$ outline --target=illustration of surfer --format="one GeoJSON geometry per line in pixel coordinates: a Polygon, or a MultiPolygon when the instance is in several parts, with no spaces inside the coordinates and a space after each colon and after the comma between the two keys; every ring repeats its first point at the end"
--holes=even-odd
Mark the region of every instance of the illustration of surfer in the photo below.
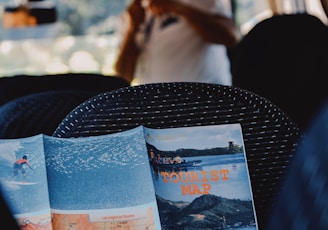
{"type": "Polygon", "coordinates": [[[23,181],[25,181],[26,176],[26,172],[24,168],[24,165],[27,165],[32,171],[33,169],[30,164],[28,160],[27,161],[27,157],[25,154],[23,157],[15,161],[15,163],[13,165],[13,177],[12,175],[11,180],[15,178],[18,174],[19,170],[20,171],[23,177],[23,181]]]}

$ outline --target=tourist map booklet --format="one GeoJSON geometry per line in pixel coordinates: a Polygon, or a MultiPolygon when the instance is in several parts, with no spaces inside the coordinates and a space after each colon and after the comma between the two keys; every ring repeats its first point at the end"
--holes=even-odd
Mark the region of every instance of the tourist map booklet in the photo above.
{"type": "Polygon", "coordinates": [[[88,137],[70,138],[58,138],[41,134],[25,138],[0,140],[0,174],[1,190],[15,218],[22,229],[171,229],[258,229],[240,123],[228,125],[220,125],[162,129],[152,129],[140,126],[130,130],[113,134],[88,137]]]}
{"type": "Polygon", "coordinates": [[[149,153],[153,179],[162,228],[169,229],[257,229],[257,223],[244,146],[241,128],[240,124],[230,124],[228,125],[219,125],[164,129],[153,129],[145,128],[145,138],[149,153]]]}
{"type": "Polygon", "coordinates": [[[13,213],[22,229],[79,229],[160,229],[156,200],[142,127],[117,134],[80,138],[58,138],[46,136],[41,134],[33,137],[18,139],[0,140],[0,174],[3,193],[11,208],[13,213]],[[24,162],[23,156],[31,167],[30,169],[26,163],[21,167],[14,165],[15,161],[24,162]]]}

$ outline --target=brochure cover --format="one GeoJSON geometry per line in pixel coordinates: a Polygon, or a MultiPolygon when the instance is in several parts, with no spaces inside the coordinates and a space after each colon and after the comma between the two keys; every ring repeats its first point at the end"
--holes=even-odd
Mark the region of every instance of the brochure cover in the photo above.
{"type": "Polygon", "coordinates": [[[231,124],[227,125],[220,125],[178,128],[162,129],[155,129],[145,128],[145,134],[156,194],[160,217],[163,229],[257,229],[257,224],[243,140],[240,124],[231,124]]]}

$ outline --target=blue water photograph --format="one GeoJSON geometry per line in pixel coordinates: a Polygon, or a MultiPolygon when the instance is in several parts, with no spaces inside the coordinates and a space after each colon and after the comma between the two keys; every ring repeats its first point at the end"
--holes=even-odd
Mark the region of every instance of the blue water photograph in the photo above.
{"type": "Polygon", "coordinates": [[[0,175],[1,190],[11,209],[13,214],[16,215],[37,212],[50,212],[47,180],[43,144],[43,135],[40,134],[36,136],[18,139],[0,139],[0,175]]]}
{"type": "Polygon", "coordinates": [[[65,210],[85,210],[110,209],[141,205],[155,201],[155,193],[149,166],[146,147],[142,128],[139,127],[132,130],[116,134],[105,135],[99,136],[74,139],[51,138],[45,139],[46,147],[46,162],[50,192],[50,201],[52,209],[65,210]]]}

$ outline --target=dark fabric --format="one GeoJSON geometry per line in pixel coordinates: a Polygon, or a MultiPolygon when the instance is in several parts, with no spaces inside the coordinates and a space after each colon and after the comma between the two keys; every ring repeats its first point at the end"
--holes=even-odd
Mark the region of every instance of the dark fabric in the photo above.
{"type": "Polygon", "coordinates": [[[32,94],[12,100],[0,107],[0,138],[5,139],[26,137],[42,133],[49,135],[52,135],[56,128],[69,112],[81,103],[91,97],[96,95],[95,93],[82,91],[63,91],[51,91],[32,94]]]}
{"type": "Polygon", "coordinates": [[[8,206],[7,202],[4,197],[0,188],[0,214],[1,212],[0,219],[1,225],[3,229],[15,230],[19,230],[20,229],[18,225],[18,224],[13,216],[9,206],[8,206]]]}
{"type": "Polygon", "coordinates": [[[321,112],[316,117],[305,133],[304,137],[291,161],[291,166],[287,172],[287,178],[283,185],[282,190],[278,197],[276,204],[269,221],[267,230],[313,230],[326,230],[328,225],[328,169],[327,165],[328,159],[328,104],[326,104],[321,112]]]}
{"type": "Polygon", "coordinates": [[[106,76],[98,74],[78,73],[64,73],[66,74],[43,75],[34,76],[32,75],[20,75],[9,77],[0,77],[0,105],[19,97],[34,93],[55,90],[77,90],[88,91],[97,93],[101,93],[123,87],[129,86],[129,83],[122,79],[114,76],[106,76]]]}
{"type": "Polygon", "coordinates": [[[267,214],[271,209],[271,205],[283,173],[295,148],[298,139],[300,135],[297,125],[283,112],[269,101],[248,91],[233,87],[201,83],[181,83],[166,83],[150,84],[123,88],[95,96],[83,103],[69,114],[58,127],[53,135],[59,137],[71,137],[92,136],[123,131],[141,125],[153,128],[164,128],[237,123],[241,123],[249,169],[259,226],[265,226],[267,214]]]}
{"type": "Polygon", "coordinates": [[[328,74],[326,66],[328,62],[328,30],[327,26],[314,16],[307,14],[292,14],[290,15],[277,15],[264,20],[259,23],[243,37],[240,43],[235,47],[229,50],[234,86],[240,87],[256,93],[270,100],[291,116],[294,121],[298,124],[300,128],[305,129],[318,110],[322,105],[328,95],[328,91],[325,84],[328,74]]]}

